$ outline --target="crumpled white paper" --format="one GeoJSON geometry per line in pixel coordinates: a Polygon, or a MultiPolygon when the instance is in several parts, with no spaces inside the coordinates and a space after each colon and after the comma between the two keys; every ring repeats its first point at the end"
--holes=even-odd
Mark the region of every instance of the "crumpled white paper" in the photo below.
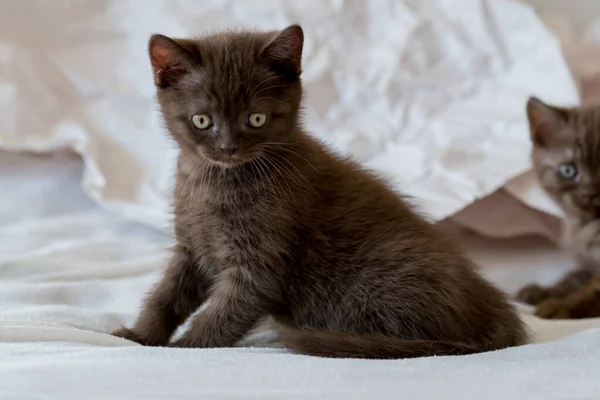
{"type": "Polygon", "coordinates": [[[355,157],[390,178],[397,188],[411,195],[434,220],[443,219],[502,186],[508,180],[529,169],[529,145],[523,102],[531,93],[558,104],[577,104],[579,95],[560,52],[559,44],[528,6],[507,0],[412,0],[331,1],[260,0],[248,2],[228,0],[182,1],[91,0],[43,2],[21,0],[0,3],[0,148],[12,150],[47,151],[68,146],[85,159],[84,190],[98,202],[130,218],[161,228],[168,225],[169,196],[175,151],[162,128],[153,98],[154,90],[146,52],[148,35],[157,32],[180,37],[212,29],[245,26],[271,30],[299,22],[305,29],[304,80],[307,93],[306,126],[341,152],[355,157]]]}

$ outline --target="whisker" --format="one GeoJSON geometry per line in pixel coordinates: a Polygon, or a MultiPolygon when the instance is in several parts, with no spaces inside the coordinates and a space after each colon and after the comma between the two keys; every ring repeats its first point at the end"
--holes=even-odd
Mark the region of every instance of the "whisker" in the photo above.
{"type": "Polygon", "coordinates": [[[274,145],[278,146],[283,145],[289,145],[294,146],[292,145],[297,145],[297,143],[287,142],[280,142],[282,143],[274,142],[266,142],[261,144],[262,145],[274,145]]]}
{"type": "MultiPolygon", "coordinates": [[[[303,156],[296,152],[288,148],[279,147],[275,147],[271,146],[270,148],[274,149],[278,149],[289,153],[295,155],[308,163],[309,166],[316,172],[320,172],[310,161],[303,156]]],[[[263,143],[262,146],[267,147],[265,143],[263,143]]]]}
{"type": "Polygon", "coordinates": [[[310,184],[300,173],[294,166],[295,171],[296,170],[297,174],[294,173],[291,169],[287,168],[284,164],[281,163],[282,159],[273,158],[273,161],[280,165],[285,172],[287,177],[296,185],[299,190],[304,190],[309,191],[316,195],[318,195],[317,191],[310,184]],[[298,174],[303,180],[299,180],[297,177],[298,174]]]}
{"type": "Polygon", "coordinates": [[[253,97],[253,101],[256,102],[260,101],[261,100],[271,100],[276,102],[279,104],[286,104],[286,102],[271,96],[262,96],[264,97],[254,98],[253,97]]]}
{"type": "Polygon", "coordinates": [[[289,153],[293,154],[307,162],[310,167],[316,172],[320,172],[310,161],[303,156],[296,152],[287,148],[280,148],[283,150],[288,152],[289,153]]]}
{"type": "MultiPolygon", "coordinates": [[[[279,192],[279,196],[283,199],[286,197],[283,188],[278,179],[274,176],[274,171],[277,172],[277,168],[267,159],[265,158],[263,153],[263,157],[260,157],[261,162],[267,170],[269,174],[269,176],[273,178],[271,182],[273,183],[270,183],[277,187],[279,192]]],[[[288,189],[292,190],[290,189],[288,185],[288,189]]]]}
{"type": "Polygon", "coordinates": [[[211,186],[212,182],[211,181],[214,174],[213,168],[212,164],[208,164],[206,168],[206,174],[205,178],[203,182],[203,186],[204,190],[208,191],[211,190],[211,186]]]}
{"type": "Polygon", "coordinates": [[[291,187],[285,178],[288,177],[289,179],[289,174],[285,174],[285,168],[281,168],[281,166],[278,166],[272,159],[272,158],[265,154],[264,160],[270,164],[277,172],[283,175],[285,175],[283,181],[286,185],[293,200],[296,202],[295,196],[293,194],[291,187]]]}
{"type": "Polygon", "coordinates": [[[203,190],[208,191],[210,190],[209,185],[209,181],[210,175],[212,171],[212,166],[209,164],[207,164],[204,169],[203,171],[201,183],[200,185],[203,190]]]}
{"type": "Polygon", "coordinates": [[[256,166],[258,170],[259,179],[262,181],[262,179],[268,180],[267,184],[270,190],[273,194],[273,195],[278,196],[273,185],[266,172],[261,162],[260,158],[258,158],[254,160],[253,159],[252,164],[256,166]]]}
{"type": "Polygon", "coordinates": [[[256,91],[257,90],[264,84],[274,79],[278,79],[280,77],[276,76],[272,76],[264,80],[254,87],[253,91],[250,93],[249,97],[252,98],[256,91]]]}
{"type": "MultiPolygon", "coordinates": [[[[197,183],[197,178],[194,173],[193,176],[190,176],[191,185],[191,189],[188,195],[188,201],[193,201],[193,200],[195,197],[195,190],[197,183]]],[[[195,170],[191,172],[193,172],[196,170],[194,169],[195,170]]]]}
{"type": "Polygon", "coordinates": [[[269,183],[269,184],[272,189],[273,194],[277,197],[284,198],[284,196],[283,192],[280,187],[274,179],[270,173],[269,175],[269,170],[268,166],[265,165],[261,157],[257,160],[259,161],[259,165],[264,174],[266,179],[268,179],[269,183]]]}
{"type": "Polygon", "coordinates": [[[255,94],[254,92],[254,96],[256,96],[261,93],[267,90],[276,89],[274,88],[282,87],[286,87],[292,85],[290,84],[282,84],[278,85],[273,85],[262,89],[257,91],[255,94]]]}
{"type": "MultiPolygon", "coordinates": [[[[295,178],[293,179],[295,182],[301,186],[303,186],[308,189],[309,189],[316,194],[317,194],[316,190],[314,189],[310,183],[297,167],[290,161],[285,158],[280,158],[279,161],[285,161],[288,165],[294,169],[299,177],[306,183],[305,185],[300,185],[300,184],[295,178]]],[[[274,153],[269,153],[273,156],[273,159],[276,154],[274,153]]],[[[265,150],[268,154],[269,149],[265,149],[265,150]]]]}

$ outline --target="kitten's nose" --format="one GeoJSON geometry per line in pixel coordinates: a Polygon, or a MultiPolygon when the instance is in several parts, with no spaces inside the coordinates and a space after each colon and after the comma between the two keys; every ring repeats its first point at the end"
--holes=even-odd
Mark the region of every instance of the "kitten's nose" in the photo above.
{"type": "Polygon", "coordinates": [[[221,151],[230,157],[237,151],[238,147],[221,147],[221,151]]]}

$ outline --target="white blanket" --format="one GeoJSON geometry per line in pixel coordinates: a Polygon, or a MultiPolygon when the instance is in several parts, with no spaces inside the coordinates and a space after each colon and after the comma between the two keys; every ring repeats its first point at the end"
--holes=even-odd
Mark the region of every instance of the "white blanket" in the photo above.
{"type": "MultiPolygon", "coordinates": [[[[246,2],[227,0],[201,1],[63,1],[45,2],[23,1],[0,2],[0,149],[40,152],[68,148],[82,156],[85,168],[73,154],[27,156],[0,152],[0,399],[33,398],[45,399],[330,398],[565,399],[600,397],[600,330],[600,321],[542,322],[522,310],[538,344],[473,356],[390,361],[330,360],[292,355],[280,349],[248,348],[210,350],[148,349],[106,334],[123,323],[132,323],[143,295],[160,275],[171,239],[165,230],[173,151],[169,142],[162,136],[152,102],[153,90],[145,52],[149,32],[182,35],[224,25],[253,25],[270,29],[299,21],[307,32],[305,77],[308,93],[307,126],[344,153],[351,154],[385,174],[423,202],[423,209],[437,220],[449,216],[528,169],[528,142],[522,104],[529,93],[563,104],[577,104],[577,93],[556,41],[528,8],[509,0],[463,0],[459,9],[455,0],[325,1],[261,0],[246,2]],[[161,228],[155,231],[131,221],[161,228]]],[[[489,278],[510,292],[529,280],[552,281],[569,266],[569,259],[540,240],[491,241],[466,235],[464,244],[489,278]]],[[[548,208],[526,174],[510,182],[503,193],[542,210],[548,208]]],[[[461,223],[498,236],[497,224],[462,215],[461,223]]],[[[511,224],[501,235],[545,230],[532,223],[511,224]]],[[[502,201],[492,214],[485,208],[479,215],[499,215],[507,203],[502,201]]]]}
{"type": "Polygon", "coordinates": [[[4,345],[0,365],[1,382],[5,382],[1,396],[5,399],[147,399],[277,399],[443,399],[452,400],[475,399],[498,400],[516,399],[539,400],[595,400],[600,393],[600,331],[580,334],[559,342],[459,358],[445,357],[415,360],[377,361],[329,359],[283,354],[273,350],[257,349],[237,349],[194,351],[131,347],[110,348],[77,344],[57,344],[37,343],[26,346],[15,344],[4,345]]]}
{"type": "MultiPolygon", "coordinates": [[[[467,357],[443,357],[393,361],[331,360],[287,354],[283,349],[248,348],[204,350],[145,348],[107,334],[122,323],[132,324],[144,292],[158,279],[167,255],[165,248],[171,241],[168,236],[126,221],[99,208],[86,197],[79,187],[81,164],[75,156],[33,157],[0,153],[0,185],[3,189],[0,207],[0,399],[169,399],[232,399],[374,398],[449,399],[592,399],[600,393],[600,328],[554,342],[570,334],[600,327],[600,321],[544,322],[524,314],[538,344],[467,357]]],[[[506,243],[472,237],[465,239],[464,244],[489,278],[510,291],[529,279],[553,279],[569,260],[550,247],[537,241],[506,243]],[[551,274],[544,273],[541,267],[553,269],[551,274]]],[[[245,343],[260,343],[269,337],[255,336],[245,343]]]]}

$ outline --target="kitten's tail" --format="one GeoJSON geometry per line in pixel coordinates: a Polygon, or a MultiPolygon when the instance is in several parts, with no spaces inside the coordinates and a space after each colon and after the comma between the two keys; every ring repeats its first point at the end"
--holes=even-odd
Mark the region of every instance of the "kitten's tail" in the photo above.
{"type": "Polygon", "coordinates": [[[363,334],[357,335],[340,332],[328,331],[298,330],[283,327],[279,332],[281,341],[286,348],[298,353],[315,356],[341,358],[394,359],[449,355],[462,355],[492,350],[480,345],[446,341],[418,340],[399,339],[376,334],[363,334]]]}

